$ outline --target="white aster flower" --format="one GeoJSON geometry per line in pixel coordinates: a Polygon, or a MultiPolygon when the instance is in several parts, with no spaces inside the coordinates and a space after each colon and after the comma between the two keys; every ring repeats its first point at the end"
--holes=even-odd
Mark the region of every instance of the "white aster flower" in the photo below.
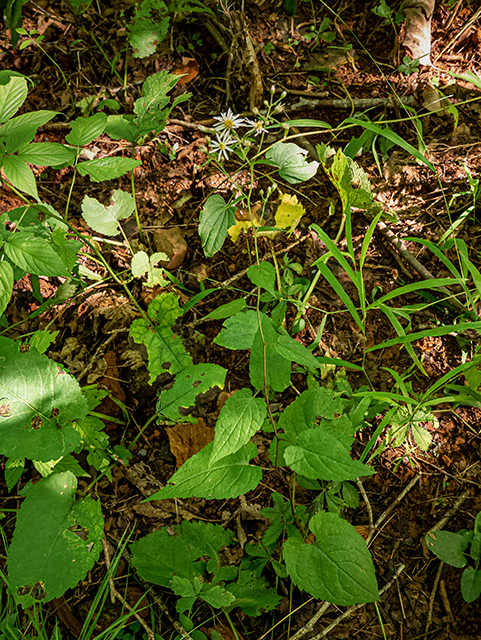
{"type": "Polygon", "coordinates": [[[256,136],[261,134],[262,133],[267,133],[267,129],[264,127],[265,123],[261,120],[253,120],[245,119],[245,126],[250,126],[251,128],[250,132],[253,132],[256,136]]]}
{"type": "Polygon", "coordinates": [[[226,112],[222,112],[220,116],[215,116],[213,119],[219,121],[214,126],[215,129],[222,131],[230,131],[244,125],[244,119],[239,116],[234,114],[230,107],[226,112]]]}
{"type": "Polygon", "coordinates": [[[224,132],[223,134],[216,134],[216,140],[211,141],[210,145],[211,147],[210,153],[218,153],[218,162],[220,162],[222,157],[228,160],[228,155],[232,150],[232,145],[236,143],[235,139],[229,136],[228,132],[224,132]]]}

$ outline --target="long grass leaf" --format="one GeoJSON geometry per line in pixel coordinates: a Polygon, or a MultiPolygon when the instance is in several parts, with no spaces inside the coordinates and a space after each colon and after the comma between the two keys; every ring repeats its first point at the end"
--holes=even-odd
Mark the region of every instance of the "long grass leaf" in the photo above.
{"type": "Polygon", "coordinates": [[[459,333],[464,330],[469,329],[481,330],[481,321],[477,321],[475,322],[462,322],[456,325],[447,325],[425,330],[412,334],[392,339],[369,348],[365,351],[368,352],[389,347],[398,344],[407,344],[426,337],[436,337],[449,334],[450,333],[459,333]]]}
{"type": "Polygon", "coordinates": [[[374,132],[375,133],[386,138],[396,144],[426,165],[434,172],[436,172],[435,167],[427,160],[423,154],[419,152],[416,148],[407,142],[397,134],[390,129],[385,129],[378,126],[371,122],[360,120],[356,118],[348,118],[345,122],[351,123],[374,132]]]}
{"type": "Polygon", "coordinates": [[[431,279],[409,284],[399,288],[395,289],[389,293],[378,299],[369,305],[368,310],[377,307],[377,305],[385,303],[387,301],[397,297],[420,290],[429,289],[435,289],[442,286],[447,286],[455,284],[461,284],[467,281],[466,279],[460,278],[441,278],[437,279],[431,279]]]}
{"type": "Polygon", "coordinates": [[[360,329],[362,333],[364,333],[364,329],[362,321],[350,297],[337,279],[325,263],[321,262],[316,264],[321,273],[337,294],[346,307],[360,329]]]}

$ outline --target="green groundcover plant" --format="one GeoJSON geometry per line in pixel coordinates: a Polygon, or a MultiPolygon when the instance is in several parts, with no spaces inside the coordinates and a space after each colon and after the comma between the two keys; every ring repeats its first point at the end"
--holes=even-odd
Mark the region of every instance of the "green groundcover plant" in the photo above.
{"type": "MultiPolygon", "coordinates": [[[[199,232],[206,257],[219,251],[236,223],[235,208],[242,205],[247,211],[256,260],[246,272],[256,294],[231,301],[210,313],[206,320],[222,320],[223,327],[213,342],[226,349],[245,351],[248,357],[248,381],[228,397],[218,416],[214,440],[189,459],[150,500],[181,498],[234,499],[256,489],[273,468],[283,468],[292,478],[293,491],[288,499],[275,492],[272,506],[261,510],[267,525],[261,541],[245,544],[245,554],[239,566],[226,564],[223,549],[239,543],[232,530],[211,523],[187,522],[152,533],[131,543],[132,564],[143,580],[174,591],[178,613],[191,612],[198,599],[228,614],[236,606],[252,617],[277,606],[281,598],[267,576],[290,577],[293,584],[315,597],[343,606],[376,601],[379,597],[373,562],[364,540],[343,516],[343,508],[358,506],[359,500],[353,481],[375,473],[364,461],[378,434],[357,460],[353,447],[356,433],[368,426],[368,420],[384,414],[380,429],[391,427],[400,442],[413,432],[417,443],[426,443],[419,424],[428,421],[444,387],[479,363],[479,357],[465,363],[422,397],[416,397],[403,377],[395,375],[396,390],[383,394],[365,388],[354,392],[346,379],[345,367],[362,371],[364,367],[335,358],[315,355],[321,336],[307,347],[293,337],[302,326],[313,287],[322,276],[338,294],[362,335],[366,333],[367,313],[375,308],[386,314],[398,337],[373,348],[403,343],[420,373],[424,371],[411,343],[423,335],[410,333],[410,318],[415,309],[397,309],[387,304],[399,295],[456,283],[475,301],[466,281],[471,274],[478,292],[481,279],[460,243],[462,270],[450,266],[453,278],[416,283],[368,301],[363,276],[364,261],[376,224],[385,213],[373,197],[367,176],[349,156],[319,145],[319,161],[307,161],[305,149],[286,139],[271,145],[265,142],[268,129],[280,130],[276,115],[281,109],[273,94],[264,114],[249,122],[229,111],[217,117],[216,134],[210,145],[211,161],[220,163],[233,152],[252,176],[248,189],[227,201],[217,193],[207,198],[199,219],[199,232]],[[342,198],[341,229],[346,231],[346,252],[318,226],[312,226],[327,250],[316,262],[313,280],[299,277],[302,267],[286,258],[282,265],[258,258],[258,238],[263,234],[292,233],[300,217],[298,205],[281,194],[282,215],[267,225],[268,200],[278,195],[277,179],[294,186],[312,178],[321,166],[342,198]],[[291,404],[273,410],[274,397],[290,388],[293,368],[304,376],[305,388],[291,404]],[[360,253],[353,248],[351,210],[359,209],[371,219],[360,253]],[[357,302],[349,298],[331,269],[332,260],[341,264],[359,296],[357,302]],[[265,469],[260,465],[254,435],[267,433],[272,440],[265,469]],[[255,171],[262,169],[271,184],[258,202],[253,201],[255,171]],[[297,504],[294,489],[299,486],[317,493],[312,505],[297,504]],[[337,373],[327,384],[324,373],[337,368],[337,373]],[[287,330],[290,309],[295,311],[295,323],[287,330]]],[[[69,221],[69,201],[61,213],[40,199],[32,166],[73,167],[71,193],[78,173],[96,182],[122,177],[140,162],[124,155],[83,161],[80,151],[102,134],[129,142],[132,149],[161,132],[173,107],[189,96],[171,100],[168,94],[179,78],[162,71],[147,78],[130,114],[108,116],[101,112],[74,120],[63,144],[33,142],[38,128],[58,115],[51,110],[16,115],[27,97],[27,79],[15,73],[0,72],[0,163],[6,183],[26,204],[0,215],[0,311],[4,333],[9,328],[4,315],[16,281],[28,274],[39,305],[36,315],[86,289],[86,278],[97,276],[79,265],[78,255],[84,245],[135,305],[140,316],[131,323],[130,339],[146,347],[151,384],[162,374],[171,373],[172,384],[158,393],[156,419],[166,426],[196,421],[200,408],[223,389],[228,371],[215,363],[194,363],[174,325],[194,304],[217,289],[204,289],[181,308],[176,294],[163,292],[143,311],[126,285],[138,278],[149,288],[170,276],[157,265],[166,256],[133,248],[124,236],[132,260],[129,269],[117,274],[88,235],[79,234],[69,221]],[[55,276],[64,280],[52,300],[43,301],[38,278],[55,276]]],[[[83,459],[110,480],[114,463],[129,464],[130,451],[120,446],[111,446],[96,408],[106,393],[80,385],[67,371],[44,354],[57,335],[46,330],[36,332],[23,342],[0,336],[0,454],[5,455],[5,480],[11,492],[30,463],[42,478],[21,488],[22,502],[8,551],[8,587],[16,603],[26,607],[56,599],[83,579],[99,558],[104,525],[100,502],[87,491],[78,492],[77,477],[88,476],[79,460],[83,459]]],[[[141,232],[132,177],[132,193],[116,188],[108,206],[85,193],[81,206],[82,219],[95,233],[110,237],[123,233],[121,221],[134,215],[141,232]]],[[[327,128],[324,122],[303,120],[284,123],[284,134],[290,126],[327,128]]],[[[438,329],[436,335],[481,326],[469,321],[438,329]]],[[[477,401],[477,388],[470,394],[456,388],[453,392],[457,402],[477,401]]],[[[438,246],[428,247],[445,258],[438,246]]]]}

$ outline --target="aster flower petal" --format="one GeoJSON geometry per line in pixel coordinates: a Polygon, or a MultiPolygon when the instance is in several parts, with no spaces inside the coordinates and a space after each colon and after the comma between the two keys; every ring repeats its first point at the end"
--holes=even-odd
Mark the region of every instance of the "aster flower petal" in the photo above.
{"type": "Polygon", "coordinates": [[[230,107],[226,112],[222,112],[220,116],[214,116],[214,120],[218,121],[214,126],[215,129],[221,131],[231,131],[235,129],[244,125],[244,119],[239,116],[234,114],[230,107]]]}

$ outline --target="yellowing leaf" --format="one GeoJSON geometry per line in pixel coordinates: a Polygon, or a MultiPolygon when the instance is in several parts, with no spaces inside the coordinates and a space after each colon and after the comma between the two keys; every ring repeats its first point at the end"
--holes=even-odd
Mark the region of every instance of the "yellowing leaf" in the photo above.
{"type": "Polygon", "coordinates": [[[291,231],[294,230],[305,212],[304,207],[298,203],[297,197],[295,195],[283,194],[278,201],[279,205],[275,215],[275,222],[277,227],[291,231]]]}

